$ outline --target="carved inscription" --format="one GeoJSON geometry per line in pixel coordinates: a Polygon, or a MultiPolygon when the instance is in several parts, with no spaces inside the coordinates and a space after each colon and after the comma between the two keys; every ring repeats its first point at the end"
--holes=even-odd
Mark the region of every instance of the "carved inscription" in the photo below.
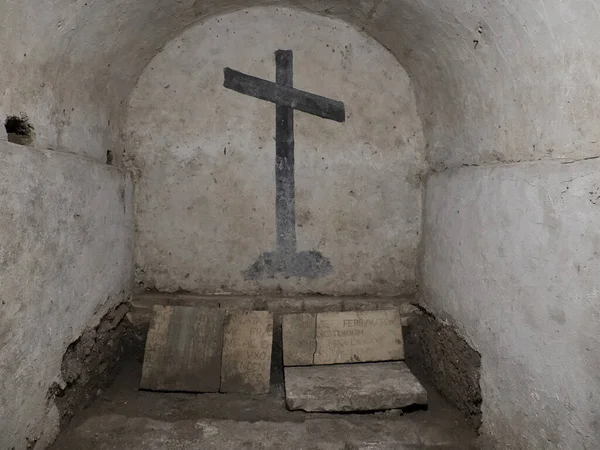
{"type": "Polygon", "coordinates": [[[247,312],[232,312],[227,316],[224,329],[221,380],[220,392],[232,392],[258,394],[269,392],[272,343],[273,318],[271,313],[264,311],[249,311],[247,312]]]}
{"type": "Polygon", "coordinates": [[[404,358],[404,350],[401,317],[398,309],[393,310],[328,313],[317,314],[316,339],[316,351],[314,355],[314,364],[336,364],[356,362],[400,360],[404,358]]]}

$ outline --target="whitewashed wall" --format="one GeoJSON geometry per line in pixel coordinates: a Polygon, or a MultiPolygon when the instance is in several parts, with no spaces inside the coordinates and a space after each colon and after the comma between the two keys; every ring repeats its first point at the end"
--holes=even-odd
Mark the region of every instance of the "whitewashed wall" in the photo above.
{"type": "Polygon", "coordinates": [[[435,313],[457,325],[482,358],[481,379],[483,422],[483,435],[496,442],[482,448],[539,449],[598,449],[600,381],[600,278],[600,165],[597,159],[573,163],[547,162],[456,169],[433,175],[428,179],[425,200],[423,278],[426,305],[435,313]]]}
{"type": "Polygon", "coordinates": [[[24,450],[37,441],[36,448],[45,448],[58,433],[59,414],[53,401],[48,398],[49,388],[55,383],[65,386],[60,370],[63,356],[69,345],[79,338],[84,329],[95,326],[106,312],[127,298],[130,293],[133,276],[133,216],[131,179],[122,170],[81,157],[50,151],[43,151],[0,141],[0,204],[2,208],[0,219],[0,449],[24,450]]]}
{"type": "Polygon", "coordinates": [[[413,292],[421,211],[421,173],[424,168],[424,141],[409,77],[393,56],[372,39],[343,22],[298,11],[271,7],[244,10],[207,20],[174,39],[147,66],[133,94],[126,128],[128,164],[136,170],[137,281],[145,287],[168,291],[235,292],[269,291],[280,288],[288,292],[400,294],[413,292]],[[229,67],[260,78],[275,81],[275,51],[281,49],[294,51],[294,87],[346,103],[346,123],[338,123],[299,112],[295,112],[296,207],[298,252],[318,252],[331,264],[331,272],[321,271],[317,277],[299,277],[287,272],[270,279],[247,280],[247,272],[264,252],[275,251],[275,105],[223,88],[223,68],[229,67]]]}

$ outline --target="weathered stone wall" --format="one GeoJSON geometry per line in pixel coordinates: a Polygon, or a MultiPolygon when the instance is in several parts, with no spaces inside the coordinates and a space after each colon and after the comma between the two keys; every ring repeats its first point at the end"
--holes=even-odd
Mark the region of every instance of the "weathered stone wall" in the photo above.
{"type": "Polygon", "coordinates": [[[425,201],[423,277],[426,305],[436,314],[456,325],[481,356],[481,385],[484,435],[493,438],[501,448],[530,449],[597,448],[600,431],[598,401],[600,394],[600,340],[598,330],[600,307],[600,160],[591,160],[568,164],[546,162],[456,169],[433,175],[428,180],[425,201]]]}
{"type": "Polygon", "coordinates": [[[66,382],[60,374],[63,356],[69,345],[78,339],[85,328],[95,325],[108,310],[126,299],[131,290],[132,274],[132,187],[130,179],[121,170],[80,157],[49,151],[42,151],[0,141],[0,202],[2,209],[0,222],[0,448],[20,450],[27,448],[43,448],[55,437],[60,416],[48,389],[55,383],[64,388],[66,382]]]}
{"type": "MultiPolygon", "coordinates": [[[[341,21],[283,8],[254,8],[214,18],[192,28],[168,44],[146,68],[134,92],[129,109],[126,148],[129,162],[137,174],[135,194],[137,242],[136,249],[137,281],[145,287],[164,291],[229,292],[284,291],[302,293],[403,295],[414,292],[421,213],[421,173],[424,169],[424,140],[409,77],[394,57],[375,41],[341,21]],[[299,89],[344,102],[346,119],[343,124],[295,111],[295,183],[296,227],[285,232],[284,239],[296,232],[298,260],[308,261],[304,268],[300,263],[271,277],[258,269],[265,252],[284,251],[276,247],[275,105],[223,88],[225,67],[275,82],[275,50],[293,50],[293,85],[299,89]]],[[[284,195],[286,205],[294,200],[284,195]]]]}
{"type": "Polygon", "coordinates": [[[135,350],[140,340],[137,336],[128,314],[130,307],[128,297],[127,302],[122,303],[111,309],[102,317],[96,326],[89,327],[83,331],[82,335],[70,344],[62,358],[61,371],[61,381],[53,383],[50,387],[48,394],[48,401],[54,401],[58,410],[60,427],[64,428],[73,417],[89,406],[99,394],[113,382],[122,367],[122,363],[130,358],[135,358],[138,354],[135,350]]]}

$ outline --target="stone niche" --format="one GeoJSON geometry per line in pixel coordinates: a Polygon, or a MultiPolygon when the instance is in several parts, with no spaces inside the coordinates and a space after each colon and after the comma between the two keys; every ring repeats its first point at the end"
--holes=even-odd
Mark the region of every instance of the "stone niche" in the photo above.
{"type": "Polygon", "coordinates": [[[192,27],[171,42],[147,65],[131,97],[126,128],[126,161],[136,172],[137,239],[136,259],[138,286],[149,289],[203,293],[256,293],[280,290],[291,293],[399,295],[414,293],[421,213],[421,174],[424,169],[424,140],[410,79],[395,57],[373,39],[341,21],[289,9],[262,6],[211,18],[192,27]],[[342,123],[294,111],[295,165],[294,170],[296,261],[317,260],[316,269],[300,277],[297,271],[277,271],[267,276],[256,276],[259,264],[275,264],[268,259],[277,248],[275,161],[275,105],[223,87],[225,67],[265,80],[276,82],[276,50],[293,51],[293,88],[343,102],[346,116],[342,123]]]}

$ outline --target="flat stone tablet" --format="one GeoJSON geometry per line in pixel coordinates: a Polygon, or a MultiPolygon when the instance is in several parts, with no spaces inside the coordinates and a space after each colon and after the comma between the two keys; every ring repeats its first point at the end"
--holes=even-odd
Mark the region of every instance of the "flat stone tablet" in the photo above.
{"type": "Polygon", "coordinates": [[[229,393],[242,393],[257,394],[268,393],[270,389],[270,369],[271,363],[273,319],[272,313],[265,311],[230,311],[227,315],[225,320],[221,374],[221,383],[220,392],[229,393]]]}
{"type": "Polygon", "coordinates": [[[199,392],[218,392],[220,384],[221,358],[224,314],[221,310],[213,308],[162,306],[153,306],[153,315],[147,337],[140,388],[149,390],[199,392]]]}
{"type": "Polygon", "coordinates": [[[398,309],[391,310],[326,313],[317,314],[316,337],[316,351],[314,355],[314,365],[356,362],[404,360],[404,350],[401,315],[398,309]]]}
{"type": "Polygon", "coordinates": [[[284,316],[282,323],[284,366],[292,366],[339,364],[357,362],[391,361],[404,359],[404,347],[402,331],[402,318],[399,308],[385,310],[319,313],[313,314],[296,314],[284,316]]]}
{"type": "Polygon", "coordinates": [[[286,405],[289,410],[301,410],[309,412],[335,412],[376,411],[401,408],[413,405],[427,405],[427,392],[411,372],[404,362],[388,362],[386,363],[351,364],[322,366],[285,367],[285,381],[286,405]]]}
{"type": "Polygon", "coordinates": [[[313,365],[316,346],[316,314],[307,313],[303,314],[292,314],[284,315],[282,319],[282,337],[284,366],[296,366],[313,365]]]}

